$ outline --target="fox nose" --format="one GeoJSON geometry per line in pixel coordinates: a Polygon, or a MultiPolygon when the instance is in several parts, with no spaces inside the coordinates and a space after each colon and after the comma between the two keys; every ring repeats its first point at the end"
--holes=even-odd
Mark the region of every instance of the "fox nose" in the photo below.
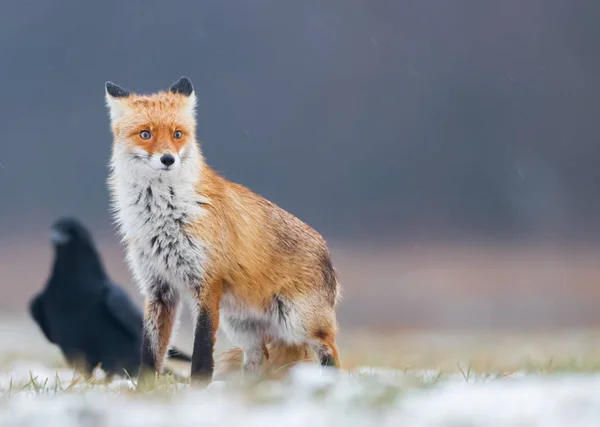
{"type": "Polygon", "coordinates": [[[174,164],[175,162],[175,158],[173,155],[169,154],[165,154],[161,156],[160,160],[162,164],[168,167],[174,164]]]}

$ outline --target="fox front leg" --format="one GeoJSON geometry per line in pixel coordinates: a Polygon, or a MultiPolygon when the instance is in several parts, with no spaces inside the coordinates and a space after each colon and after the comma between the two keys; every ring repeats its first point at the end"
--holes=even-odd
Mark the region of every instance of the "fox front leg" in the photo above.
{"type": "Polygon", "coordinates": [[[202,383],[209,382],[212,378],[214,367],[214,359],[213,355],[217,332],[219,324],[219,312],[222,293],[221,281],[214,279],[204,283],[202,287],[196,292],[197,300],[197,313],[195,327],[191,369],[191,379],[192,383],[197,385],[202,383]]]}
{"type": "Polygon", "coordinates": [[[157,375],[161,374],[163,364],[168,348],[176,318],[179,299],[179,293],[168,286],[164,284],[160,286],[155,286],[149,294],[145,301],[143,333],[142,338],[140,371],[138,381],[138,389],[151,387],[155,381],[157,375]]]}

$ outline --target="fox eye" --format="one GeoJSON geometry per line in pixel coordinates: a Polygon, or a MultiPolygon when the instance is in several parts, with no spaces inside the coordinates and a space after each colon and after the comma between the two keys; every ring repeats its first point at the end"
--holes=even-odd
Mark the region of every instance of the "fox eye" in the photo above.
{"type": "Polygon", "coordinates": [[[139,135],[141,139],[146,140],[150,139],[152,135],[151,134],[148,130],[144,130],[140,132],[139,135]]]}
{"type": "Polygon", "coordinates": [[[175,139],[181,139],[182,137],[182,132],[180,130],[176,130],[173,135],[175,139]]]}

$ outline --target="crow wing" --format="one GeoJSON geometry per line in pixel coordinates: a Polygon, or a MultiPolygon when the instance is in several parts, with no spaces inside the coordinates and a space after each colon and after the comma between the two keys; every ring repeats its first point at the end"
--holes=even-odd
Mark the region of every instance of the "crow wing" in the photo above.
{"type": "Polygon", "coordinates": [[[128,294],[117,285],[111,284],[107,287],[107,291],[103,299],[104,307],[108,313],[119,327],[128,335],[133,339],[140,339],[143,328],[143,315],[141,311],[131,300],[128,294]]]}
{"type": "Polygon", "coordinates": [[[31,315],[42,331],[46,337],[51,343],[55,344],[55,342],[52,338],[43,308],[43,302],[42,300],[43,294],[39,293],[32,299],[29,305],[29,311],[31,315]]]}

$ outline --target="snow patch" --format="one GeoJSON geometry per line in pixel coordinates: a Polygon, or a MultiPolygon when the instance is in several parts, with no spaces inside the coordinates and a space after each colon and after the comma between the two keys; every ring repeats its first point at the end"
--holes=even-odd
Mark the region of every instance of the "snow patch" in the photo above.
{"type": "Polygon", "coordinates": [[[179,385],[178,391],[162,396],[139,396],[130,392],[134,384],[127,380],[117,380],[106,386],[73,388],[70,392],[54,391],[50,381],[59,380],[68,385],[75,375],[69,370],[51,370],[38,365],[21,363],[0,375],[0,388],[5,394],[11,377],[13,386],[19,381],[30,382],[30,372],[40,380],[47,378],[49,383],[40,391],[19,392],[6,398],[0,406],[0,426],[91,427],[233,426],[242,424],[246,427],[272,425],[298,427],[308,425],[312,427],[359,426],[374,425],[386,427],[401,425],[420,427],[490,426],[499,427],[520,425],[586,427],[600,425],[600,375],[567,374],[547,376],[518,373],[510,377],[483,377],[483,381],[466,380],[462,375],[442,377],[435,371],[400,371],[363,368],[348,372],[340,372],[306,364],[295,367],[283,381],[265,381],[250,386],[237,383],[215,382],[205,389],[194,389],[179,385]]]}

